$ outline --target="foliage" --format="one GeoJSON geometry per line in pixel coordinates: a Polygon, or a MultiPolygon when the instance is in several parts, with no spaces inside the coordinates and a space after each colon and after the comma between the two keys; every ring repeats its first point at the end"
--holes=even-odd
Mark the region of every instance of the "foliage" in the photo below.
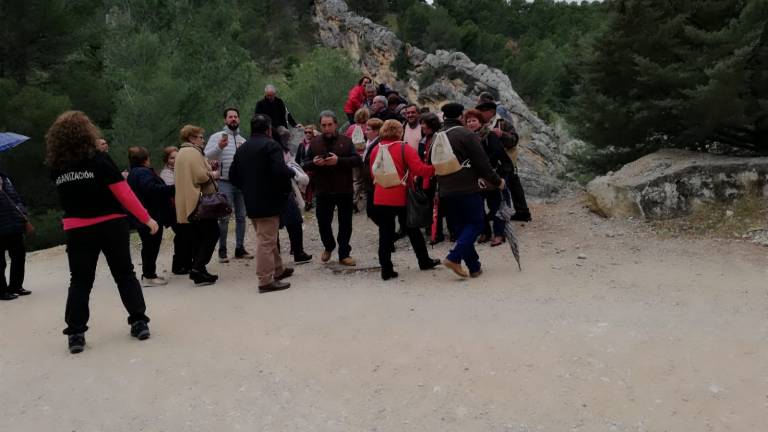
{"type": "MultiPolygon", "coordinates": [[[[110,144],[111,155],[119,166],[126,167],[125,149],[131,145],[148,146],[157,164],[162,146],[178,143],[177,132],[184,123],[197,123],[210,131],[221,128],[221,109],[234,104],[241,108],[245,134],[248,120],[269,76],[276,83],[314,81],[313,73],[299,67],[314,45],[316,30],[306,1],[232,0],[7,0],[0,3],[0,109],[0,130],[9,130],[31,136],[30,140],[12,151],[0,154],[0,168],[13,177],[38,225],[38,234],[30,239],[31,247],[45,247],[61,241],[60,214],[51,209],[58,207],[57,197],[44,164],[44,134],[57,115],[67,109],[82,109],[99,125],[110,144]]],[[[348,79],[347,69],[333,69],[321,75],[327,82],[347,87],[358,78],[348,79]]],[[[338,106],[337,98],[325,97],[318,102],[338,106]]]]}
{"type": "Polygon", "coordinates": [[[764,0],[725,0],[704,2],[688,1],[623,0],[611,3],[612,20],[607,32],[596,40],[593,54],[578,67],[582,77],[571,118],[581,133],[598,149],[616,149],[632,157],[650,152],[660,147],[675,147],[705,150],[716,142],[768,155],[768,125],[765,108],[768,101],[768,79],[765,71],[768,36],[768,2],[764,0]]]}
{"type": "Polygon", "coordinates": [[[35,228],[35,234],[25,237],[25,246],[27,250],[35,250],[52,247],[61,244],[65,242],[65,235],[61,228],[61,223],[63,211],[56,209],[53,209],[41,212],[34,212],[30,214],[30,221],[35,228]]]}
{"type": "Polygon", "coordinates": [[[317,122],[317,117],[321,110],[331,109],[338,115],[343,115],[343,106],[346,100],[349,89],[359,78],[359,73],[348,58],[341,51],[324,48],[316,48],[299,64],[295,66],[291,72],[291,79],[286,82],[282,94],[285,101],[297,121],[308,123],[317,122]]]}

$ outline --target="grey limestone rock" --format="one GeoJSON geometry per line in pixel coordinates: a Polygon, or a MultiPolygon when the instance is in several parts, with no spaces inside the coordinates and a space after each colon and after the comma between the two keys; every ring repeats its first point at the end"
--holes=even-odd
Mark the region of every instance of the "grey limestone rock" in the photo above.
{"type": "Polygon", "coordinates": [[[648,219],[666,219],[690,214],[697,206],[709,202],[725,202],[746,196],[768,197],[768,157],[747,158],[723,156],[672,149],[664,149],[629,163],[616,172],[595,179],[587,185],[588,203],[592,210],[607,217],[642,217],[648,219]]]}
{"type": "Polygon", "coordinates": [[[405,44],[404,51],[412,67],[408,72],[408,79],[398,80],[391,66],[404,44],[392,31],[352,12],[343,0],[316,0],[314,19],[318,27],[321,42],[328,47],[344,49],[363,71],[377,82],[386,82],[410,99],[436,110],[445,102],[456,101],[468,107],[474,107],[480,92],[490,92],[504,106],[508,109],[521,137],[518,170],[527,194],[534,197],[545,198],[553,196],[563,188],[562,176],[565,168],[565,157],[562,151],[571,138],[549,126],[530,110],[513,88],[510,79],[501,71],[483,64],[476,64],[464,53],[439,50],[434,53],[427,53],[416,47],[405,44]]]}

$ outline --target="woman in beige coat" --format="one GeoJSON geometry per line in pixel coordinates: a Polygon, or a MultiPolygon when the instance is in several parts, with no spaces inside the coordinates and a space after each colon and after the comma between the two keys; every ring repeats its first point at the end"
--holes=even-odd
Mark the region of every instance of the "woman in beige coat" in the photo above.
{"type": "Polygon", "coordinates": [[[175,195],[176,215],[178,226],[177,235],[181,236],[180,245],[184,246],[176,253],[182,263],[189,263],[189,277],[196,284],[201,285],[214,284],[219,277],[208,273],[206,266],[212,257],[219,235],[218,219],[196,219],[193,214],[198,203],[201,193],[208,194],[216,192],[214,175],[209,164],[205,159],[203,151],[205,144],[202,128],[192,125],[185,125],[180,132],[180,137],[182,144],[176,158],[174,173],[175,181],[175,195]]]}

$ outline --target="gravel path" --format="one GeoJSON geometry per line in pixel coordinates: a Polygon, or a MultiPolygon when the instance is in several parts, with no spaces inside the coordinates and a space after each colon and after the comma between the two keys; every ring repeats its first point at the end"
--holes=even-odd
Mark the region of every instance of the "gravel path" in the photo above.
{"type": "MultiPolygon", "coordinates": [[[[584,209],[579,196],[553,204],[533,205],[534,222],[520,226],[523,272],[517,272],[506,244],[499,248],[479,247],[485,272],[480,279],[460,281],[445,269],[420,273],[407,244],[400,241],[395,259],[400,280],[383,282],[375,271],[336,276],[317,261],[320,252],[313,218],[307,221],[308,250],[317,260],[297,268],[290,291],[258,295],[253,266],[243,261],[210,266],[222,279],[217,285],[194,288],[186,278],[172,277],[169,286],[145,289],[153,337],[145,342],[131,340],[117,293],[102,260],[91,301],[92,315],[85,353],[72,357],[61,333],[68,272],[63,247],[29,254],[27,288],[35,292],[28,297],[0,304],[0,431],[496,431],[760,431],[768,420],[768,249],[744,241],[703,239],[660,239],[641,222],[601,220],[584,209]]],[[[362,264],[374,264],[376,236],[372,224],[361,216],[355,219],[353,254],[362,264]]],[[[449,245],[435,247],[433,256],[443,258],[449,245]]],[[[160,268],[169,268],[170,253],[162,254],[160,268]]]]}

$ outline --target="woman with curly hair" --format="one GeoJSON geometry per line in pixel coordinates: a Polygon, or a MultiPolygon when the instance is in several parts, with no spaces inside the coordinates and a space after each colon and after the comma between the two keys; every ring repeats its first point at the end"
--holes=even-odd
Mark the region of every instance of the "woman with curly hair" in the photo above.
{"type": "Polygon", "coordinates": [[[71,276],[65,314],[67,328],[63,331],[68,337],[70,353],[76,354],[83,351],[89,316],[89,297],[93,284],[99,255],[103,252],[119,291],[122,302],[129,315],[130,334],[140,340],[146,340],[150,335],[148,325],[149,319],[145,314],[146,308],[140,284],[135,275],[130,253],[129,238],[129,224],[125,212],[125,208],[153,233],[157,232],[158,226],[133,193],[119,170],[106,152],[98,151],[96,145],[99,135],[98,129],[84,113],[79,111],[66,111],[58,117],[46,134],[47,154],[47,163],[51,170],[51,177],[56,186],[64,213],[63,228],[66,234],[67,253],[71,276]]]}

